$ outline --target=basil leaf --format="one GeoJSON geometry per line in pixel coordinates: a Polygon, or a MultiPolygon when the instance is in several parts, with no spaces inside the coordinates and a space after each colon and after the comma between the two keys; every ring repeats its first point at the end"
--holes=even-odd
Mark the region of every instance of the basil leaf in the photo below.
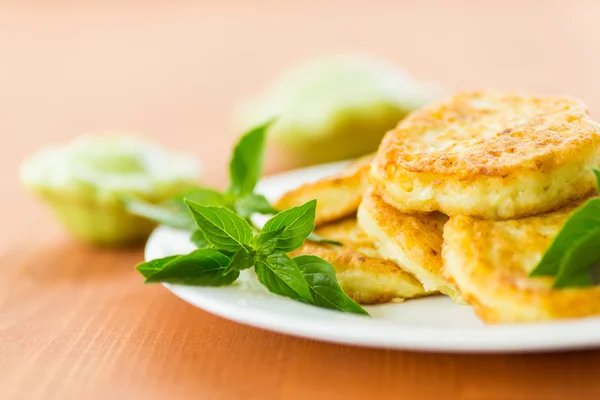
{"type": "Polygon", "coordinates": [[[223,207],[205,206],[186,200],[188,206],[197,225],[204,234],[207,241],[211,243],[215,249],[220,250],[234,252],[250,244],[253,234],[252,229],[248,222],[231,211],[223,207]]]}
{"type": "Polygon", "coordinates": [[[201,187],[189,189],[159,204],[150,203],[133,197],[127,197],[123,199],[125,207],[130,213],[153,221],[159,224],[180,229],[190,229],[195,225],[187,209],[184,200],[186,198],[204,205],[227,206],[228,201],[225,195],[215,190],[201,187]]]}
{"type": "Polygon", "coordinates": [[[162,268],[146,278],[146,283],[161,282],[202,286],[220,286],[232,284],[239,276],[239,271],[232,271],[225,273],[231,261],[229,257],[213,249],[199,249],[187,255],[182,255],[175,258],[162,266],[162,268]]]}
{"type": "Polygon", "coordinates": [[[285,252],[276,252],[264,257],[258,257],[255,266],[255,271],[260,282],[271,292],[276,294],[312,304],[313,302],[309,287],[305,279],[293,260],[285,252]]]}
{"type": "Polygon", "coordinates": [[[226,207],[230,205],[226,196],[222,193],[209,188],[198,187],[186,191],[176,196],[172,199],[169,202],[185,210],[187,209],[185,202],[186,199],[202,205],[222,206],[226,207]]]}
{"type": "Polygon", "coordinates": [[[267,222],[261,232],[270,232],[275,231],[283,227],[285,228],[279,237],[276,249],[286,252],[290,252],[299,248],[307,237],[311,234],[315,227],[314,221],[315,217],[316,200],[313,200],[303,205],[286,210],[278,214],[267,222]]]}
{"type": "Polygon", "coordinates": [[[253,254],[245,249],[239,249],[233,256],[230,264],[228,270],[242,270],[247,269],[253,266],[255,258],[253,254]]]}
{"type": "Polygon", "coordinates": [[[206,237],[201,229],[197,229],[193,231],[191,235],[190,240],[197,248],[205,248],[210,246],[210,242],[206,239],[206,237]]]}
{"type": "Polygon", "coordinates": [[[594,198],[589,200],[572,214],[565,223],[542,258],[540,262],[530,274],[531,277],[544,276],[556,276],[560,270],[576,268],[578,266],[562,260],[568,253],[582,238],[589,237],[600,231],[600,198],[594,198]]]}
{"type": "Polygon", "coordinates": [[[169,256],[164,258],[152,260],[147,262],[144,262],[137,265],[136,268],[140,274],[146,278],[150,277],[150,276],[164,268],[166,264],[178,257],[177,255],[173,256],[169,256]]]}
{"type": "Polygon", "coordinates": [[[369,315],[363,308],[346,295],[337,282],[335,270],[333,266],[328,262],[316,256],[308,255],[294,257],[294,261],[303,275],[309,286],[315,306],[333,309],[341,311],[365,315],[369,315]]]}
{"type": "Polygon", "coordinates": [[[321,236],[316,234],[313,231],[306,239],[309,241],[317,243],[331,244],[333,245],[340,246],[344,245],[340,242],[335,240],[325,238],[321,236]]]}
{"type": "Polygon", "coordinates": [[[263,195],[255,194],[251,194],[246,196],[245,196],[238,199],[235,204],[235,209],[238,215],[244,218],[250,217],[253,213],[264,214],[274,214],[279,213],[268,201],[263,195]]]}
{"type": "Polygon", "coordinates": [[[233,150],[233,154],[230,163],[230,186],[228,191],[237,197],[241,197],[252,193],[261,175],[264,161],[264,152],[266,132],[273,121],[268,122],[255,128],[243,135],[233,150]]]}
{"type": "Polygon", "coordinates": [[[599,192],[600,190],[600,170],[598,169],[592,168],[592,170],[595,176],[596,180],[596,187],[599,192]]]}
{"type": "Polygon", "coordinates": [[[180,229],[190,229],[193,225],[193,221],[186,208],[182,209],[176,206],[169,206],[150,203],[130,197],[123,199],[124,206],[129,213],[148,219],[162,225],[180,229]]]}
{"type": "Polygon", "coordinates": [[[598,263],[600,260],[600,253],[598,250],[600,243],[600,229],[585,237],[583,237],[564,255],[553,288],[580,287],[594,286],[597,282],[598,263]]]}
{"type": "Polygon", "coordinates": [[[282,227],[274,231],[261,233],[255,236],[253,240],[253,247],[259,254],[263,255],[267,255],[275,251],[279,238],[285,229],[285,227],[282,227]]]}

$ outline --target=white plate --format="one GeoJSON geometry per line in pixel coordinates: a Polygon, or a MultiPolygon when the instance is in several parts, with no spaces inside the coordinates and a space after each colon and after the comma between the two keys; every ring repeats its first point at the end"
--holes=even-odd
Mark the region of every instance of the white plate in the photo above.
{"type": "MultiPolygon", "coordinates": [[[[491,326],[487,326],[476,318],[470,307],[457,305],[447,298],[440,296],[411,300],[401,303],[365,307],[373,318],[351,315],[310,306],[271,294],[263,288],[249,272],[244,271],[239,280],[230,287],[214,288],[165,285],[172,292],[186,301],[204,310],[234,321],[278,332],[324,341],[374,347],[447,352],[511,352],[561,350],[600,346],[600,318],[595,318],[549,323],[491,326]]],[[[303,183],[336,173],[345,163],[336,163],[294,171],[264,179],[257,190],[273,200],[286,191],[303,183]]],[[[160,226],[150,237],[146,249],[146,260],[190,252],[193,248],[186,233],[160,226]]]]}

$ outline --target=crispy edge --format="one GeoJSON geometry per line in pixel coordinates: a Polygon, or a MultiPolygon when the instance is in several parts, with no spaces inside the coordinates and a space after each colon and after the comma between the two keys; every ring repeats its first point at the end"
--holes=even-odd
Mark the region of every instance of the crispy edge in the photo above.
{"type": "Polygon", "coordinates": [[[393,257],[400,267],[410,273],[414,273],[428,291],[439,291],[451,297],[456,301],[461,303],[460,295],[442,274],[442,260],[441,255],[443,226],[447,219],[445,215],[438,213],[409,215],[402,213],[385,202],[381,197],[376,187],[372,187],[367,190],[359,209],[359,224],[372,239],[380,252],[388,259],[392,258],[392,247],[393,249],[393,257]],[[386,238],[392,246],[385,244],[373,230],[366,227],[366,225],[372,225],[365,219],[369,219],[386,238]],[[402,256],[398,255],[397,247],[403,252],[402,256]],[[422,270],[421,274],[415,273],[416,269],[422,270]],[[433,287],[431,282],[441,282],[441,284],[436,283],[433,287]],[[404,259],[404,263],[400,262],[399,258],[404,259]],[[384,247],[390,248],[388,252],[384,247]],[[409,262],[411,266],[406,265],[409,262]]]}
{"type": "Polygon", "coordinates": [[[580,160],[580,164],[562,166],[548,174],[538,171],[530,171],[503,177],[489,177],[477,180],[439,179],[428,177],[424,180],[418,174],[410,173],[402,178],[398,175],[397,181],[379,182],[373,173],[371,176],[372,181],[386,188],[382,191],[385,201],[405,213],[438,211],[450,216],[467,215],[486,219],[501,220],[525,217],[559,209],[583,197],[596,186],[594,176],[589,167],[600,167],[600,155],[592,158],[580,160]]]}
{"type": "Polygon", "coordinates": [[[347,242],[341,247],[331,245],[306,242],[301,248],[291,253],[292,256],[307,255],[316,255],[330,262],[335,269],[339,284],[349,297],[361,304],[378,304],[427,295],[420,282],[407,272],[403,271],[394,263],[379,257],[364,254],[362,246],[355,247],[352,243],[347,242]],[[371,280],[376,282],[367,290],[360,286],[371,280]]]}
{"type": "Polygon", "coordinates": [[[356,160],[340,174],[314,182],[305,184],[284,194],[276,203],[276,209],[286,209],[303,204],[316,198],[317,204],[315,222],[317,226],[349,216],[356,212],[368,183],[368,178],[370,171],[370,164],[374,155],[369,155],[356,160]]]}

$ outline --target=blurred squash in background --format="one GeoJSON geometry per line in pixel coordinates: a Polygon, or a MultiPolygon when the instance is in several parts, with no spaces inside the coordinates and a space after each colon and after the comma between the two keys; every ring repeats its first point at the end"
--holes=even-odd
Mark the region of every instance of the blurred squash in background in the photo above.
{"type": "Polygon", "coordinates": [[[418,82],[402,69],[383,61],[362,55],[344,55],[309,61],[285,72],[262,93],[253,100],[241,105],[236,116],[240,131],[268,119],[278,118],[270,131],[270,144],[281,164],[289,168],[353,158],[375,151],[386,132],[396,126],[408,113],[427,104],[441,94],[441,89],[433,84],[418,82]]]}

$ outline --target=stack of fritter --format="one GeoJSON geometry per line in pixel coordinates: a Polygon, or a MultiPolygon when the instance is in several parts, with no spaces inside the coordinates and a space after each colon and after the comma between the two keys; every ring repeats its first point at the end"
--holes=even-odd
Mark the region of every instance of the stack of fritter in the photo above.
{"type": "Polygon", "coordinates": [[[284,209],[302,204],[312,199],[317,199],[316,222],[317,228],[314,232],[328,239],[343,242],[342,246],[307,241],[292,255],[310,254],[317,255],[329,261],[335,267],[339,284],[352,299],[362,304],[376,304],[416,297],[427,294],[420,282],[409,273],[399,268],[393,261],[383,258],[376,249],[373,242],[357,225],[356,213],[365,191],[369,184],[368,179],[372,157],[366,157],[353,163],[339,175],[306,184],[284,195],[277,204],[278,208],[284,209]]]}
{"type": "MultiPolygon", "coordinates": [[[[479,316],[487,322],[533,321],[600,314],[600,287],[553,290],[551,278],[530,278],[529,273],[537,264],[571,211],[594,191],[594,177],[590,167],[600,166],[600,125],[590,119],[586,106],[579,100],[569,97],[544,97],[484,91],[459,94],[410,115],[385,137],[371,164],[370,178],[361,180],[365,188],[358,214],[359,225],[372,241],[380,257],[394,262],[398,267],[416,278],[427,293],[438,291],[472,305],[479,316]]],[[[335,209],[335,195],[330,208],[335,209]]]]}

